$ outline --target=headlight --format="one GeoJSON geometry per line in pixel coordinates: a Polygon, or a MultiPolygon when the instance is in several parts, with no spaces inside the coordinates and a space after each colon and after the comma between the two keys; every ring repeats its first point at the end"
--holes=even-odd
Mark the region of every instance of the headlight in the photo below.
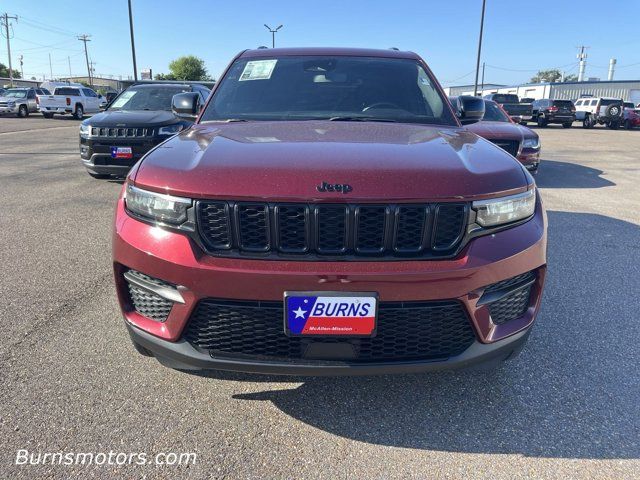
{"type": "Polygon", "coordinates": [[[527,218],[534,214],[536,197],[535,188],[523,193],[511,196],[494,199],[473,202],[473,207],[476,212],[476,219],[477,223],[484,227],[489,227],[508,223],[527,218]]]}
{"type": "Polygon", "coordinates": [[[174,124],[176,125],[172,125],[161,127],[159,129],[158,134],[161,135],[171,135],[175,134],[179,132],[183,129],[183,125],[179,124],[174,124]]]}
{"type": "Polygon", "coordinates": [[[192,200],[187,198],[177,197],[143,190],[128,184],[125,193],[125,204],[127,209],[132,213],[156,221],[176,225],[186,222],[187,217],[187,210],[192,204],[192,200]]]}
{"type": "Polygon", "coordinates": [[[523,148],[539,149],[540,145],[539,138],[528,138],[523,140],[523,148]]]}
{"type": "Polygon", "coordinates": [[[88,136],[90,133],[90,129],[92,128],[88,125],[82,124],[80,124],[80,135],[84,135],[88,136]]]}

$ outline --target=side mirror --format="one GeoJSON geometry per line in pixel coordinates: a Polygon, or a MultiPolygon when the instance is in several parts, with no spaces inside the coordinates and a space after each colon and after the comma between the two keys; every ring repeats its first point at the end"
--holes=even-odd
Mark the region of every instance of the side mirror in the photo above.
{"type": "Polygon", "coordinates": [[[174,95],[172,98],[172,111],[176,116],[193,120],[196,118],[200,111],[201,107],[199,99],[199,94],[196,92],[187,92],[174,95]]]}
{"type": "Polygon", "coordinates": [[[458,101],[456,114],[461,123],[464,125],[475,123],[480,121],[484,117],[485,111],[485,103],[482,98],[471,96],[459,96],[458,101]]]}

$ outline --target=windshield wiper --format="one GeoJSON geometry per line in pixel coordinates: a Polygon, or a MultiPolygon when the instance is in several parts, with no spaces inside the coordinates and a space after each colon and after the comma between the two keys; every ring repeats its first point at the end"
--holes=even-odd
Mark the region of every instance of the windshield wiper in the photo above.
{"type": "Polygon", "coordinates": [[[352,121],[373,122],[388,122],[397,123],[397,120],[385,118],[365,116],[335,116],[327,119],[330,121],[352,121]]]}

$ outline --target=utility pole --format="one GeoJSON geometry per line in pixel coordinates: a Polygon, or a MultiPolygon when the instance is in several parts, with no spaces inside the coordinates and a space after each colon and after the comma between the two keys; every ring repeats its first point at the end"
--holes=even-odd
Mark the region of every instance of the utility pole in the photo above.
{"type": "Polygon", "coordinates": [[[49,52],[49,56],[50,72],[50,80],[53,80],[52,66],[51,55],[49,52]]]}
{"type": "Polygon", "coordinates": [[[481,88],[481,92],[483,92],[484,88],[485,69],[485,62],[483,62],[482,67],[482,73],[481,88]]]}
{"type": "MultiPolygon", "coordinates": [[[[94,67],[96,64],[97,63],[91,60],[90,63],[90,67],[91,77],[93,81],[95,74],[95,69],[94,67]]],[[[93,82],[92,80],[91,85],[93,88],[93,82]]]]}
{"type": "Polygon", "coordinates": [[[133,26],[132,7],[131,0],[128,0],[129,21],[130,25],[130,33],[132,53],[133,64],[134,74],[134,80],[136,81],[138,80],[137,73],[136,55],[135,51],[134,32],[133,26]]]}
{"type": "Polygon", "coordinates": [[[479,35],[477,56],[476,69],[475,79],[474,86],[474,96],[477,96],[478,84],[479,69],[480,65],[481,51],[483,35],[483,30],[484,18],[485,14],[486,0],[482,0],[482,11],[481,16],[480,31],[479,35]]]}
{"type": "Polygon", "coordinates": [[[590,47],[584,46],[579,46],[580,52],[576,56],[579,60],[578,82],[584,81],[584,75],[586,66],[586,62],[587,54],[585,50],[590,47]]]}
{"type": "Polygon", "coordinates": [[[92,40],[89,39],[90,35],[84,34],[79,36],[78,35],[78,40],[83,41],[84,45],[84,49],[86,62],[87,70],[89,78],[89,82],[90,86],[93,86],[91,71],[89,63],[89,60],[87,50],[87,42],[92,40]]]}
{"type": "Polygon", "coordinates": [[[279,25],[277,28],[273,29],[266,24],[263,25],[272,33],[272,48],[275,48],[275,33],[277,33],[283,26],[284,25],[279,25]]]}
{"type": "Polygon", "coordinates": [[[71,65],[70,60],[70,56],[68,56],[68,60],[69,74],[70,79],[72,76],[71,65]]]}
{"type": "Polygon", "coordinates": [[[10,45],[9,26],[9,20],[14,19],[18,21],[18,16],[10,16],[5,12],[0,18],[3,18],[3,24],[5,28],[6,39],[7,41],[8,60],[9,68],[10,86],[12,87],[14,86],[13,81],[13,75],[11,55],[10,45]]]}
{"type": "Polygon", "coordinates": [[[23,55],[21,54],[19,58],[20,62],[21,75],[22,79],[24,79],[23,64],[23,55]]]}

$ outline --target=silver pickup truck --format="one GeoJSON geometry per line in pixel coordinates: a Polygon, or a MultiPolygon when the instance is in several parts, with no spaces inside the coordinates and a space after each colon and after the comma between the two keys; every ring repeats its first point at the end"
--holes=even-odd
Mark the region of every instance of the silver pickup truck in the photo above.
{"type": "Polygon", "coordinates": [[[30,88],[12,88],[4,90],[0,96],[0,114],[14,114],[20,117],[26,117],[31,113],[38,112],[37,95],[47,95],[51,94],[48,90],[39,88],[30,88]]]}
{"type": "Polygon", "coordinates": [[[100,111],[100,99],[97,93],[90,88],[66,86],[67,87],[55,87],[53,95],[44,95],[38,97],[40,107],[40,111],[45,118],[51,118],[56,114],[70,114],[78,119],[82,119],[85,113],[95,113],[100,111]]]}

